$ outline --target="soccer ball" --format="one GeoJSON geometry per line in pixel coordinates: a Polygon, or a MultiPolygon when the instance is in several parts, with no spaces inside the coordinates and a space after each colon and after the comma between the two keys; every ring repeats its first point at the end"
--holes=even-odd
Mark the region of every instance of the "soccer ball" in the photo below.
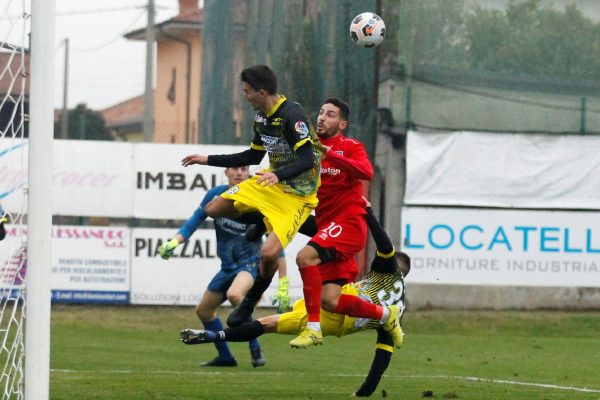
{"type": "Polygon", "coordinates": [[[379,45],[383,41],[385,34],[385,24],[381,17],[371,12],[365,12],[356,16],[352,21],[350,25],[350,36],[355,44],[362,47],[374,47],[379,45]]]}

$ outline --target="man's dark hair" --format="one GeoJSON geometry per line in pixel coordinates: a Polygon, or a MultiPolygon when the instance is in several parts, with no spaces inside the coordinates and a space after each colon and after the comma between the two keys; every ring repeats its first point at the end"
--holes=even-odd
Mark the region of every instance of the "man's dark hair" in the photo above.
{"type": "Polygon", "coordinates": [[[255,65],[244,69],[241,73],[241,81],[246,83],[256,91],[263,89],[269,94],[273,95],[277,93],[277,78],[273,71],[267,65],[255,65]]]}
{"type": "Polygon", "coordinates": [[[332,104],[337,107],[338,107],[340,111],[340,115],[343,120],[349,121],[350,113],[350,109],[348,103],[338,98],[329,98],[323,103],[326,104],[332,104]]]}

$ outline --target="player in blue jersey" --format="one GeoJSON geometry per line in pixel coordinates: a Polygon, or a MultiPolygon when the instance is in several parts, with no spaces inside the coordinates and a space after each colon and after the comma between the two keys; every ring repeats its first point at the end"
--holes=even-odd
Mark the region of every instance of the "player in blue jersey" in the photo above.
{"type": "MultiPolygon", "coordinates": [[[[239,304],[253,284],[257,274],[262,240],[250,242],[246,240],[245,233],[249,226],[245,223],[229,218],[215,218],[214,223],[217,241],[217,254],[221,261],[221,270],[213,277],[196,308],[195,312],[207,330],[223,330],[222,324],[215,311],[227,299],[234,306],[239,304]]],[[[180,229],[172,239],[160,246],[159,251],[162,259],[169,259],[178,245],[189,239],[207,217],[203,208],[213,199],[249,177],[249,170],[247,166],[241,167],[231,167],[224,170],[230,184],[214,187],[207,192],[199,207],[180,229]]],[[[237,362],[233,356],[226,342],[215,343],[219,355],[211,361],[201,364],[202,366],[229,367],[237,366],[237,362]]],[[[254,339],[249,342],[253,367],[265,366],[265,360],[258,341],[254,339]]],[[[277,262],[280,280],[280,285],[285,278],[285,259],[282,252],[277,262]]]]}

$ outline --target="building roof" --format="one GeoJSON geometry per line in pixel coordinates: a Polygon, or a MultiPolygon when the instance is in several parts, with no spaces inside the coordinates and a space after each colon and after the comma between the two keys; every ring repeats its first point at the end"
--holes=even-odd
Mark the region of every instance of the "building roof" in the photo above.
{"type": "MultiPolygon", "coordinates": [[[[185,9],[181,9],[178,15],[161,23],[155,24],[155,39],[158,41],[162,39],[162,33],[172,34],[176,35],[182,31],[201,31],[203,20],[203,10],[198,8],[189,8],[185,9]]],[[[124,34],[124,37],[131,40],[145,40],[146,27],[144,27],[124,34]]]]}
{"type": "MultiPolygon", "coordinates": [[[[20,54],[6,51],[0,50],[0,94],[4,95],[10,92],[13,95],[17,95],[21,93],[23,79],[21,79],[21,62],[24,61],[24,65],[26,73],[26,77],[28,77],[29,67],[29,61],[30,57],[28,53],[25,53],[24,60],[21,59],[20,54]]],[[[25,88],[25,96],[29,96],[29,79],[26,79],[25,88]]]]}
{"type": "Polygon", "coordinates": [[[126,100],[117,104],[104,109],[100,111],[108,128],[115,128],[136,125],[143,123],[144,113],[144,96],[140,95],[126,100]]]}

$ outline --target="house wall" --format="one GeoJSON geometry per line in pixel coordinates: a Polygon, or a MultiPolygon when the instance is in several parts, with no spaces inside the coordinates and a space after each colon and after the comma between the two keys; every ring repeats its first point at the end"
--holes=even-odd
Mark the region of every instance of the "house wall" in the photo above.
{"type": "Polygon", "coordinates": [[[200,89],[201,35],[198,31],[178,37],[191,43],[191,60],[189,106],[189,122],[188,135],[186,139],[186,108],[188,99],[187,92],[187,67],[187,46],[182,43],[168,38],[164,38],[158,42],[157,51],[156,87],[154,99],[154,108],[155,122],[154,141],[158,143],[198,143],[198,124],[200,89]],[[173,76],[175,81],[173,86],[173,76]]]}

